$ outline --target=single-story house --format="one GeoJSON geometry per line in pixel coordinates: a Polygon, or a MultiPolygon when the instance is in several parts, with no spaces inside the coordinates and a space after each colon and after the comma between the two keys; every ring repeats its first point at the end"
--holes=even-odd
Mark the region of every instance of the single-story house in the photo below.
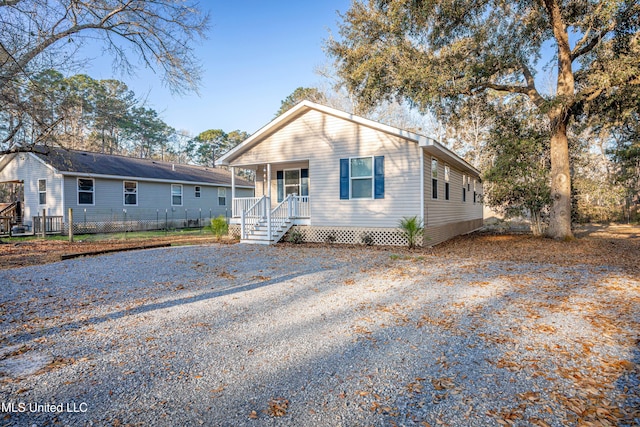
{"type": "Polygon", "coordinates": [[[57,227],[48,222],[46,227],[63,228],[68,221],[68,209],[73,208],[74,226],[85,225],[80,231],[118,231],[125,226],[129,229],[148,229],[207,223],[206,219],[222,215],[231,216],[231,201],[233,197],[254,197],[254,184],[220,168],[211,168],[145,159],[65,149],[57,147],[36,147],[33,151],[8,154],[0,158],[0,183],[11,183],[24,187],[13,194],[20,194],[22,199],[5,201],[20,205],[24,226],[35,226],[44,212],[49,219],[59,219],[57,227]],[[111,224],[113,229],[104,224],[111,224]]]}
{"type": "Polygon", "coordinates": [[[286,232],[296,231],[307,241],[403,245],[407,242],[398,232],[399,221],[406,217],[418,217],[425,225],[423,245],[433,245],[457,235],[474,231],[483,225],[482,184],[479,171],[457,155],[433,139],[308,101],[303,101],[262,128],[242,143],[221,157],[216,164],[256,171],[255,197],[233,199],[232,222],[240,227],[241,241],[263,243],[278,241],[286,232]]]}

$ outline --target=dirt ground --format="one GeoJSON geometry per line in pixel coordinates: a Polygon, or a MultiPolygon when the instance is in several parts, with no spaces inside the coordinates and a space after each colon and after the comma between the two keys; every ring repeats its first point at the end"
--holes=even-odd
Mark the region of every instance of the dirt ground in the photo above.
{"type": "MultiPolygon", "coordinates": [[[[578,264],[601,265],[621,268],[630,273],[640,273],[640,226],[614,224],[581,226],[575,231],[576,239],[567,242],[535,237],[527,234],[480,232],[458,237],[432,248],[417,249],[411,253],[419,256],[422,251],[426,254],[447,257],[455,257],[569,265],[578,264]]],[[[216,239],[209,234],[198,235],[157,237],[144,239],[87,241],[70,243],[66,241],[52,240],[28,240],[17,242],[0,243],[0,269],[5,269],[60,261],[64,255],[91,253],[95,251],[116,250],[125,250],[163,244],[179,245],[206,244],[216,243],[216,239]]],[[[402,248],[390,247],[379,247],[367,248],[361,247],[360,250],[381,250],[401,253],[408,250],[402,248]]],[[[233,243],[233,240],[223,240],[222,243],[233,243]]]]}
{"type": "MultiPolygon", "coordinates": [[[[49,239],[45,240],[37,239],[31,240],[4,242],[0,239],[0,269],[5,269],[56,262],[61,260],[63,256],[85,254],[103,251],[128,250],[165,244],[178,246],[183,245],[204,244],[217,243],[216,239],[210,234],[197,235],[157,237],[141,239],[126,239],[112,240],[108,239],[96,241],[76,241],[72,243],[66,241],[49,239]]],[[[234,241],[226,239],[220,242],[229,243],[234,241]]]]}

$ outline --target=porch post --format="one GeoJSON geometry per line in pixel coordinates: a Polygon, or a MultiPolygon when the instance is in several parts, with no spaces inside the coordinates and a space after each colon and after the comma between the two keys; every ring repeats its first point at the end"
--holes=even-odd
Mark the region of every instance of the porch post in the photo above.
{"type": "Polygon", "coordinates": [[[267,193],[268,195],[266,203],[267,205],[267,231],[268,239],[270,242],[272,238],[271,219],[271,164],[267,162],[267,193]]]}
{"type": "Polygon", "coordinates": [[[231,175],[231,191],[232,211],[232,217],[236,217],[235,207],[236,203],[235,204],[236,195],[235,188],[236,184],[235,175],[235,167],[230,167],[231,175]]]}
{"type": "Polygon", "coordinates": [[[267,196],[269,199],[269,204],[271,200],[271,165],[269,162],[267,165],[267,196]]]}

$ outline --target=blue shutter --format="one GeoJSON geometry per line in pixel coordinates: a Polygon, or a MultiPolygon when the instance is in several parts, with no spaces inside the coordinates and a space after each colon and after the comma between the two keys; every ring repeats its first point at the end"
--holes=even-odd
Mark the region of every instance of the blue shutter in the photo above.
{"type": "Polygon", "coordinates": [[[340,199],[344,200],[349,198],[349,159],[340,159],[340,199]]]}
{"type": "Polygon", "coordinates": [[[383,199],[385,190],[384,185],[384,156],[376,156],[374,159],[374,199],[383,199]]]}
{"type": "Polygon", "coordinates": [[[309,173],[308,169],[301,169],[301,173],[300,192],[300,196],[307,196],[309,195],[308,190],[308,183],[309,173]]]}
{"type": "Polygon", "coordinates": [[[280,170],[276,172],[277,178],[277,202],[279,203],[283,201],[284,199],[284,171],[280,170]]]}

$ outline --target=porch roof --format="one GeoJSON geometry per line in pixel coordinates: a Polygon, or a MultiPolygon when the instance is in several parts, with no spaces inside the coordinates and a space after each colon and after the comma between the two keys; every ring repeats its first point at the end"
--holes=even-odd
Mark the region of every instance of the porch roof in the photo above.
{"type": "MultiPolygon", "coordinates": [[[[220,157],[216,162],[217,165],[233,165],[234,160],[272,134],[289,124],[308,111],[314,110],[346,120],[416,143],[427,152],[443,159],[460,169],[474,175],[480,176],[480,172],[474,167],[456,154],[438,142],[428,137],[377,122],[339,110],[305,100],[301,102],[260,129],[250,137],[240,144],[220,157]]],[[[307,159],[298,159],[302,161],[307,159]]]]}

